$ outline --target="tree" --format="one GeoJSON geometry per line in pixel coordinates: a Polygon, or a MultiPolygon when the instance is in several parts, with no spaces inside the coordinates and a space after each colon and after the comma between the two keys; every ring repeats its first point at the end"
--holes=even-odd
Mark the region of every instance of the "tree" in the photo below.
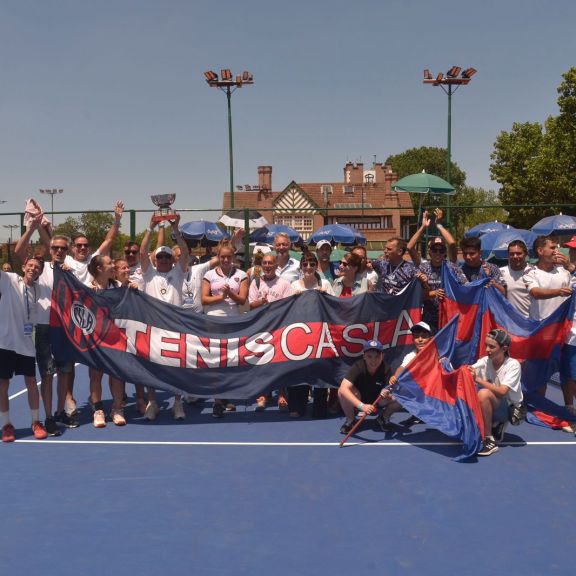
{"type": "MultiPolygon", "coordinates": [[[[114,221],[114,216],[106,212],[87,212],[81,214],[79,218],[67,217],[66,220],[55,228],[55,234],[61,234],[71,238],[78,234],[83,234],[88,238],[93,249],[98,248],[105,238],[114,221]]],[[[121,234],[118,234],[114,241],[112,248],[112,254],[117,254],[121,251],[124,241],[121,234]]]]}
{"type": "Polygon", "coordinates": [[[544,216],[555,214],[561,211],[568,214],[576,214],[576,205],[573,200],[576,187],[576,68],[572,68],[563,75],[563,81],[558,88],[558,104],[560,112],[556,117],[549,117],[543,125],[529,122],[513,124],[511,132],[502,131],[497,138],[491,155],[492,163],[490,167],[492,176],[501,186],[499,196],[502,204],[534,204],[539,206],[510,209],[509,222],[514,226],[528,228],[544,216]],[[558,207],[553,204],[564,204],[569,206],[558,207]]]}
{"type": "Polygon", "coordinates": [[[495,220],[502,222],[508,222],[508,215],[507,211],[500,207],[500,202],[497,191],[484,189],[479,187],[471,187],[465,186],[461,188],[456,196],[453,221],[455,224],[453,232],[456,238],[462,238],[465,231],[478,224],[495,220]],[[472,206],[481,206],[480,208],[469,209],[472,206]],[[485,208],[483,206],[489,206],[485,208]]]}

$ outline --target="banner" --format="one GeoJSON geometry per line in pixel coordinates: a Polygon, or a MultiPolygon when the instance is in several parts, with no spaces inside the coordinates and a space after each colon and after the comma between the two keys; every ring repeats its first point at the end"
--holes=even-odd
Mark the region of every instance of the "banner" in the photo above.
{"type": "Polygon", "coordinates": [[[460,439],[463,443],[462,454],[457,460],[462,460],[472,457],[481,449],[484,432],[484,424],[478,400],[476,385],[466,365],[454,371],[449,364],[454,354],[459,317],[456,316],[419,352],[398,376],[398,385],[393,394],[400,404],[411,413],[448,436],[460,439]]]}
{"type": "Polygon", "coordinates": [[[370,293],[351,298],[340,299],[315,291],[310,291],[275,302],[242,315],[224,318],[199,314],[160,301],[136,290],[121,288],[107,290],[96,293],[78,281],[72,274],[55,267],[51,322],[54,339],[55,355],[59,358],[70,358],[131,383],[208,398],[248,399],[277,388],[305,383],[322,386],[338,386],[350,366],[361,354],[364,342],[373,339],[383,342],[388,362],[395,368],[411,347],[410,327],[421,319],[421,282],[413,282],[402,294],[394,296],[370,293]]]}

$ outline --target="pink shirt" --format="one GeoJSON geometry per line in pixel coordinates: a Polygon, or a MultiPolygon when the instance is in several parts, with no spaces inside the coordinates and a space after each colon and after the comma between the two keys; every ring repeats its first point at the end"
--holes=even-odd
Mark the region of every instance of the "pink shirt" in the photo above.
{"type": "Polygon", "coordinates": [[[277,277],[271,280],[260,277],[259,286],[257,286],[256,278],[252,280],[249,291],[249,302],[253,302],[266,297],[269,303],[292,295],[293,293],[290,283],[281,277],[277,277]]]}

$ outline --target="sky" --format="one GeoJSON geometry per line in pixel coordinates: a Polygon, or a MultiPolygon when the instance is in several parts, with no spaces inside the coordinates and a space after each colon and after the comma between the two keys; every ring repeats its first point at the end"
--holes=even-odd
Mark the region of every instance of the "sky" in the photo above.
{"type": "MultiPolygon", "coordinates": [[[[446,146],[448,100],[441,88],[422,84],[423,69],[445,73],[452,65],[477,68],[477,75],[452,98],[452,159],[467,173],[467,185],[498,189],[490,177],[490,154],[499,132],[510,130],[514,122],[541,122],[558,112],[556,91],[564,72],[576,64],[576,2],[561,0],[354,0],[293,0],[286,2],[267,0],[0,0],[0,202],[0,225],[18,223],[18,217],[3,214],[21,212],[27,198],[34,197],[50,212],[50,198],[39,193],[40,188],[62,188],[64,193],[54,197],[54,211],[111,210],[118,198],[130,209],[151,209],[151,194],[176,193],[175,209],[218,209],[229,186],[226,95],[208,86],[202,73],[229,67],[236,74],[248,69],[254,76],[254,85],[238,89],[232,97],[235,184],[258,184],[257,166],[272,165],[273,190],[282,190],[291,182],[341,181],[346,161],[377,162],[416,146],[446,146]]],[[[183,213],[182,222],[217,215],[206,213],[183,213]]],[[[6,241],[8,229],[1,227],[0,241],[6,241]]],[[[139,220],[139,228],[145,228],[148,216],[139,220]]]]}

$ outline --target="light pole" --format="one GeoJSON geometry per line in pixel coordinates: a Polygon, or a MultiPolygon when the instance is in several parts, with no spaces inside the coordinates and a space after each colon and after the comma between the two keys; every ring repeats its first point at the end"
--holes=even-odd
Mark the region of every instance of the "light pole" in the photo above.
{"type": "Polygon", "coordinates": [[[11,265],[12,263],[11,249],[12,239],[12,233],[14,229],[20,227],[16,224],[6,224],[8,225],[3,225],[3,227],[9,229],[9,233],[8,254],[8,261],[11,265]]]}
{"type": "Polygon", "coordinates": [[[222,69],[220,76],[211,70],[204,73],[206,80],[210,87],[218,88],[226,94],[227,98],[228,120],[229,152],[230,192],[230,207],[234,209],[234,187],[233,164],[232,124],[231,107],[231,94],[244,85],[249,85],[253,84],[253,76],[249,71],[244,71],[242,75],[238,75],[234,78],[230,69],[222,69]]]}
{"type": "Polygon", "coordinates": [[[53,229],[55,227],[54,216],[54,196],[57,194],[61,194],[65,191],[62,189],[39,189],[40,194],[46,194],[50,195],[51,199],[51,211],[52,225],[53,229]]]}
{"type": "Polygon", "coordinates": [[[453,66],[446,74],[440,73],[434,78],[428,69],[424,70],[424,78],[423,83],[441,87],[444,92],[448,95],[448,119],[447,142],[447,181],[451,184],[451,103],[452,95],[461,85],[465,85],[469,83],[473,75],[478,71],[471,67],[461,72],[461,68],[457,66],[453,66]]]}

